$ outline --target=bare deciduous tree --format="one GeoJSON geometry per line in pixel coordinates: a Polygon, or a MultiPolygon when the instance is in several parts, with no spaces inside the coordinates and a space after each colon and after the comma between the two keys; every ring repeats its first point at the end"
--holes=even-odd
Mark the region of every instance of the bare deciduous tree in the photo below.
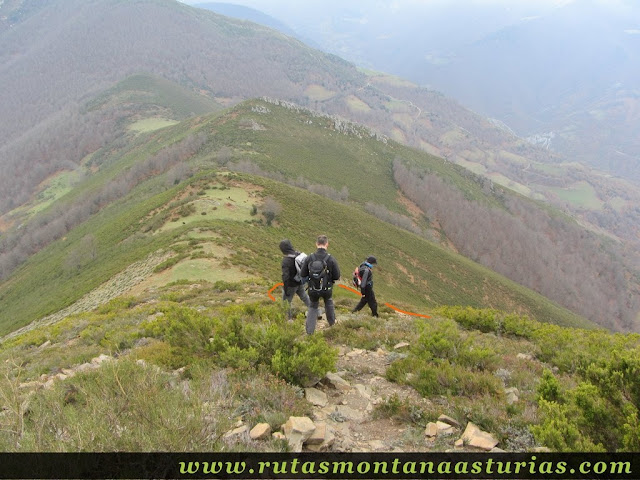
{"type": "Polygon", "coordinates": [[[262,211],[268,225],[270,226],[275,218],[281,213],[282,207],[280,203],[272,197],[267,197],[264,202],[262,207],[262,211]]]}

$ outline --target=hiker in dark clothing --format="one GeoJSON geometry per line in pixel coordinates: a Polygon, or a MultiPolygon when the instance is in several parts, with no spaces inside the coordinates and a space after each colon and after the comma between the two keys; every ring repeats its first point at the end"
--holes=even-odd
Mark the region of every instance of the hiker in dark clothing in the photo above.
{"type": "Polygon", "coordinates": [[[377,265],[377,259],[373,256],[369,256],[358,268],[362,278],[360,286],[362,296],[359,302],[353,310],[353,313],[360,311],[366,304],[368,304],[374,317],[378,317],[377,307],[377,303],[373,289],[373,274],[372,270],[374,265],[377,265]]]}
{"type": "Polygon", "coordinates": [[[293,297],[297,294],[306,306],[310,307],[310,300],[304,288],[302,280],[298,277],[298,273],[295,262],[295,258],[301,253],[294,249],[290,240],[286,239],[281,241],[279,246],[284,256],[282,262],[283,300],[289,302],[288,319],[292,320],[292,303],[293,297]]]}
{"type": "Polygon", "coordinates": [[[311,302],[307,313],[306,326],[306,333],[310,334],[314,333],[318,317],[319,298],[323,298],[327,320],[330,326],[335,325],[335,313],[334,304],[332,299],[333,285],[340,277],[340,272],[338,264],[334,257],[327,252],[329,242],[326,235],[320,235],[316,243],[317,251],[308,256],[306,261],[301,270],[301,276],[305,277],[309,277],[308,291],[311,302]]]}

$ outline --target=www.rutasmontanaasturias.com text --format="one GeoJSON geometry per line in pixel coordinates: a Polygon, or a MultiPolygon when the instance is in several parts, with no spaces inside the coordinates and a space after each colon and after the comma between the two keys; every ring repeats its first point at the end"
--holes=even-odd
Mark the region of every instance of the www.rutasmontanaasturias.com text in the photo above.
{"type": "Polygon", "coordinates": [[[536,455],[527,461],[502,461],[491,458],[480,461],[407,461],[403,461],[399,459],[379,461],[301,461],[296,458],[283,461],[227,462],[223,461],[203,462],[192,461],[188,462],[179,462],[179,472],[184,475],[194,474],[221,474],[243,478],[247,475],[331,475],[340,474],[357,476],[370,474],[379,475],[397,475],[401,478],[407,478],[402,475],[441,474],[447,475],[466,474],[514,475],[523,474],[533,475],[592,474],[631,474],[631,462],[623,461],[603,461],[595,462],[583,461],[574,465],[570,462],[558,461],[537,461],[536,455]]]}

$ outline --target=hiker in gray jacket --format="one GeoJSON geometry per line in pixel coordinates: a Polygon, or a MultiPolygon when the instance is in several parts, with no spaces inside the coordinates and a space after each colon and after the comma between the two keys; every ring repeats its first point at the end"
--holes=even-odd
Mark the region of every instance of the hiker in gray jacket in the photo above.
{"type": "Polygon", "coordinates": [[[310,299],[306,292],[302,281],[299,277],[295,262],[295,258],[301,253],[295,250],[290,240],[286,239],[281,241],[279,246],[284,256],[282,262],[283,297],[283,301],[289,302],[288,317],[290,321],[292,318],[292,302],[294,295],[298,294],[299,297],[308,308],[310,305],[310,299]]]}

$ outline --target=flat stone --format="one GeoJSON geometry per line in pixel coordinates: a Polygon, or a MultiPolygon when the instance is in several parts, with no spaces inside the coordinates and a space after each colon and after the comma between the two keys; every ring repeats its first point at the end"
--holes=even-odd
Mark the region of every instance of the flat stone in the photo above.
{"type": "Polygon", "coordinates": [[[270,425],[267,423],[259,423],[253,427],[249,433],[251,439],[256,440],[260,440],[268,438],[271,434],[272,430],[270,425]]]}
{"type": "Polygon", "coordinates": [[[466,445],[487,451],[491,451],[499,442],[489,433],[482,431],[476,425],[469,421],[461,438],[466,445]]]}
{"type": "Polygon", "coordinates": [[[228,432],[223,435],[223,439],[228,440],[230,440],[235,439],[244,435],[249,431],[248,427],[246,425],[242,425],[244,426],[238,427],[228,432]]]}
{"type": "Polygon", "coordinates": [[[440,421],[457,428],[460,428],[461,426],[459,422],[451,417],[443,414],[438,417],[438,421],[440,421]]]}
{"type": "Polygon", "coordinates": [[[338,405],[335,410],[339,413],[338,414],[351,421],[360,422],[364,420],[365,414],[362,412],[345,405],[338,405]]]}
{"type": "Polygon", "coordinates": [[[454,427],[445,422],[437,421],[436,423],[437,433],[443,435],[447,435],[453,433],[454,429],[454,427]]]}
{"type": "Polygon", "coordinates": [[[322,391],[315,388],[311,387],[305,389],[305,396],[308,401],[312,404],[316,406],[323,407],[327,406],[329,401],[327,395],[322,391]]]}
{"type": "Polygon", "coordinates": [[[437,436],[438,430],[436,423],[432,422],[429,422],[426,426],[424,433],[425,436],[428,437],[433,438],[437,436]]]}
{"type": "Polygon", "coordinates": [[[323,443],[325,439],[326,431],[326,423],[322,422],[318,422],[314,431],[309,438],[305,441],[305,445],[318,445],[323,443]]]}
{"type": "Polygon", "coordinates": [[[97,357],[94,358],[90,361],[95,365],[99,365],[103,363],[105,361],[110,360],[113,358],[109,356],[104,354],[102,354],[97,357]]]}
{"type": "Polygon", "coordinates": [[[361,396],[368,400],[371,399],[372,392],[371,388],[362,384],[355,384],[354,386],[355,388],[361,396]]]}
{"type": "Polygon", "coordinates": [[[329,450],[333,446],[335,442],[335,436],[332,431],[328,428],[326,428],[324,441],[320,444],[308,444],[304,446],[309,450],[315,452],[325,452],[329,450]]]}
{"type": "Polygon", "coordinates": [[[283,426],[283,430],[286,438],[293,452],[301,452],[304,442],[312,435],[316,428],[316,427],[312,420],[307,417],[295,417],[291,416],[283,426]]]}
{"type": "Polygon", "coordinates": [[[305,439],[309,437],[312,434],[316,427],[314,423],[310,418],[306,417],[299,417],[291,416],[283,426],[283,430],[286,437],[291,433],[299,433],[305,436],[305,439]]]}
{"type": "Polygon", "coordinates": [[[507,404],[511,405],[518,402],[519,400],[519,398],[517,394],[513,392],[508,392],[506,396],[506,400],[507,404]]]}
{"type": "Polygon", "coordinates": [[[351,358],[354,357],[362,355],[365,351],[366,350],[356,348],[346,354],[346,356],[351,358]]]}
{"type": "Polygon", "coordinates": [[[408,347],[411,345],[407,342],[400,342],[393,347],[396,350],[408,347]]]}
{"type": "Polygon", "coordinates": [[[338,390],[347,391],[351,389],[351,387],[349,383],[337,374],[330,372],[326,374],[325,378],[328,384],[332,387],[338,390]]]}
{"type": "Polygon", "coordinates": [[[77,372],[83,372],[97,368],[98,364],[84,363],[75,368],[77,372]]]}

